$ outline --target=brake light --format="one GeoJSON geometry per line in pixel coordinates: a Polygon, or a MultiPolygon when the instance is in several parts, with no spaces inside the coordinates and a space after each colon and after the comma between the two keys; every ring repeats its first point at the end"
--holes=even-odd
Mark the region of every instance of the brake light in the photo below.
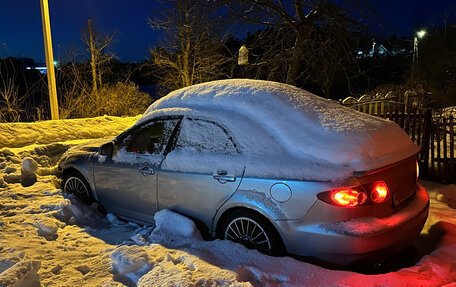
{"type": "Polygon", "coordinates": [[[416,179],[418,179],[419,175],[419,164],[417,160],[416,162],[416,179]]]}
{"type": "Polygon", "coordinates": [[[353,207],[362,204],[366,201],[367,197],[367,195],[363,192],[355,191],[357,190],[347,188],[347,189],[332,191],[331,197],[332,201],[338,205],[348,207],[353,207]]]}
{"type": "Polygon", "coordinates": [[[381,181],[382,182],[377,182],[373,187],[371,193],[371,200],[374,202],[379,203],[383,202],[387,199],[389,192],[388,188],[385,182],[381,181]]]}

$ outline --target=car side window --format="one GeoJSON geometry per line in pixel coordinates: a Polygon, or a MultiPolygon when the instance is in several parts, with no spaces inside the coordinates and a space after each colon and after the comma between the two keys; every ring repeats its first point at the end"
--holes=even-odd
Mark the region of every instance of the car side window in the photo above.
{"type": "Polygon", "coordinates": [[[175,146],[175,150],[185,150],[196,151],[204,153],[236,154],[237,152],[236,146],[227,130],[215,122],[197,119],[185,118],[181,124],[181,128],[178,139],[175,146]]]}
{"type": "Polygon", "coordinates": [[[156,154],[162,153],[166,146],[174,128],[178,120],[159,120],[147,124],[143,126],[138,130],[132,133],[132,135],[125,140],[126,150],[128,152],[143,154],[145,153],[156,154]]]}

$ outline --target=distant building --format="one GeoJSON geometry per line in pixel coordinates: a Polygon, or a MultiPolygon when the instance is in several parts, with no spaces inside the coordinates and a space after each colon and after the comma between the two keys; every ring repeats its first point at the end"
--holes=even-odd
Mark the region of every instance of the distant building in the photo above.
{"type": "MultiPolygon", "coordinates": [[[[37,70],[42,74],[46,74],[47,72],[47,68],[46,64],[42,63],[34,63],[34,64],[27,66],[26,67],[27,70],[37,70]]],[[[54,61],[54,64],[57,68],[58,63],[57,61],[54,61]]]]}
{"type": "Polygon", "coordinates": [[[358,59],[365,58],[383,56],[409,55],[413,53],[413,49],[410,46],[410,41],[407,41],[407,39],[399,39],[394,37],[382,44],[377,43],[373,38],[372,43],[370,50],[358,50],[356,54],[358,59]]]}
{"type": "Polygon", "coordinates": [[[44,64],[44,66],[40,65],[38,66],[27,66],[26,69],[29,70],[37,70],[42,74],[46,74],[47,72],[47,68],[44,64]]]}

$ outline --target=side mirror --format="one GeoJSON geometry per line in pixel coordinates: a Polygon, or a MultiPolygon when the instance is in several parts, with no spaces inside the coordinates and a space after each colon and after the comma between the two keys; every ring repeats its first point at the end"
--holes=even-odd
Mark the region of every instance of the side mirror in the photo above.
{"type": "Polygon", "coordinates": [[[99,151],[98,151],[100,155],[107,156],[112,156],[114,148],[114,144],[113,142],[109,142],[100,146],[99,151]]]}

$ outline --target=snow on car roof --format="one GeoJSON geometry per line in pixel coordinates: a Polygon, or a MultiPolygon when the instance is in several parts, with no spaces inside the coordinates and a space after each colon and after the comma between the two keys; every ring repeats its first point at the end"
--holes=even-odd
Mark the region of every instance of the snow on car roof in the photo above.
{"type": "MultiPolygon", "coordinates": [[[[231,118],[223,117],[224,122],[228,120],[230,126],[237,126],[242,130],[243,126],[242,118],[246,117],[257,123],[265,130],[270,133],[283,148],[294,157],[305,161],[309,159],[315,162],[340,166],[345,168],[350,167],[352,171],[371,170],[414,155],[420,148],[413,144],[407,134],[393,122],[359,112],[290,85],[268,81],[241,79],[232,79],[211,82],[195,85],[174,91],[151,105],[145,113],[140,122],[159,115],[180,113],[190,115],[198,113],[202,110],[209,111],[214,116],[231,113],[231,118]]],[[[261,139],[251,137],[246,133],[244,137],[253,142],[261,139]]],[[[251,150],[246,152],[251,152],[256,154],[260,151],[251,150]]]]}

